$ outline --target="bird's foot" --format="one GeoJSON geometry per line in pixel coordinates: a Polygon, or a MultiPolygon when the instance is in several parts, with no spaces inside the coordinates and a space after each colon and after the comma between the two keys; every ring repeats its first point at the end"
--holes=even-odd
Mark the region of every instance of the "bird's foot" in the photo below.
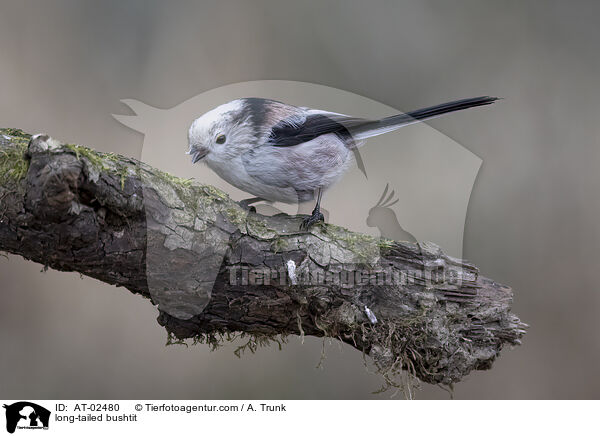
{"type": "Polygon", "coordinates": [[[320,222],[324,223],[325,220],[323,215],[318,208],[315,208],[315,210],[313,210],[312,215],[303,219],[302,223],[300,225],[300,230],[308,230],[315,224],[320,222]]]}
{"type": "Polygon", "coordinates": [[[245,199],[238,202],[239,205],[246,210],[251,213],[256,213],[256,209],[252,204],[263,200],[262,198],[254,197],[246,199],[245,199]]]}

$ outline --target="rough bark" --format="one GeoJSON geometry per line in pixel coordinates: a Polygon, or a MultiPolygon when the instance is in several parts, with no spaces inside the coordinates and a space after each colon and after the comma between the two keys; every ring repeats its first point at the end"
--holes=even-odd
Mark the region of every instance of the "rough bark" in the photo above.
{"type": "Polygon", "coordinates": [[[316,226],[309,232],[298,231],[300,218],[283,215],[268,217],[248,212],[217,189],[173,177],[128,157],[99,153],[80,146],[61,144],[45,136],[33,137],[16,129],[0,129],[0,249],[62,271],[75,271],[146,297],[159,307],[158,322],[177,339],[192,338],[213,344],[237,331],[248,335],[255,341],[287,334],[335,337],[369,355],[390,383],[400,370],[407,370],[425,382],[452,385],[474,369],[488,369],[505,344],[519,344],[525,327],[511,311],[512,290],[480,275],[475,265],[444,255],[438,247],[429,243],[414,244],[373,238],[332,225],[316,226]]]}

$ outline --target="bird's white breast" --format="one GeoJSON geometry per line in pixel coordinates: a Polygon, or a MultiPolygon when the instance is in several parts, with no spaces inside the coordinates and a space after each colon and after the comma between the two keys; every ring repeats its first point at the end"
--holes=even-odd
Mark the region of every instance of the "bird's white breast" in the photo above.
{"type": "Polygon", "coordinates": [[[352,154],[343,141],[336,134],[328,134],[294,146],[286,147],[279,147],[268,145],[260,146],[249,150],[237,156],[229,158],[212,153],[207,156],[207,164],[221,177],[234,186],[255,196],[271,201],[279,201],[287,203],[295,203],[312,200],[315,191],[319,188],[326,190],[340,179],[352,161],[352,154]]]}
{"type": "Polygon", "coordinates": [[[226,161],[215,159],[207,159],[207,165],[222,178],[229,183],[237,188],[256,196],[271,201],[280,201],[286,203],[295,203],[299,201],[295,190],[289,187],[284,188],[264,183],[248,174],[246,167],[242,160],[241,156],[238,156],[226,161]]]}

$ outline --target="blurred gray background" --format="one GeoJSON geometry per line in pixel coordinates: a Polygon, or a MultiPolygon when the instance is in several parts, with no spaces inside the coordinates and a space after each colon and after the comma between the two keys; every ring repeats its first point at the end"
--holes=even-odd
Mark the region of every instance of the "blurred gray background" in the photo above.
{"type": "MultiPolygon", "coordinates": [[[[111,113],[131,113],[119,100],[130,97],[160,108],[170,108],[197,94],[227,84],[251,80],[278,79],[304,81],[343,89],[397,108],[411,109],[459,98],[488,94],[506,98],[492,109],[431,120],[430,125],[484,159],[468,208],[463,253],[488,276],[515,289],[514,311],[531,327],[521,347],[504,351],[491,371],[475,372],[455,387],[455,399],[503,399],[600,398],[600,379],[595,373],[600,363],[599,298],[596,271],[600,261],[600,207],[599,86],[600,2],[510,1],[338,1],[269,2],[265,1],[154,1],[1,1],[0,6],[0,125],[35,132],[45,131],[56,138],[139,157],[144,137],[114,120],[111,113]]],[[[390,394],[371,395],[381,384],[377,376],[365,372],[360,353],[334,342],[326,345],[327,358],[317,370],[322,341],[309,338],[303,344],[293,336],[282,351],[270,347],[237,360],[230,345],[211,353],[204,347],[165,346],[166,333],[155,321],[157,313],[146,301],[127,292],[75,274],[40,271],[41,266],[12,256],[0,260],[0,397],[40,399],[233,398],[388,399],[390,394]]],[[[448,398],[448,394],[437,387],[424,385],[417,398],[448,398]]]]}

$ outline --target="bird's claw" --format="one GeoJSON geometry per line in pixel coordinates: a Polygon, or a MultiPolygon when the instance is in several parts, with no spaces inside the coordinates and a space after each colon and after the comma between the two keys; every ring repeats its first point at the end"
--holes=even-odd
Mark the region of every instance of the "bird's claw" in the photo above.
{"type": "Polygon", "coordinates": [[[313,211],[312,215],[303,219],[302,223],[300,225],[300,230],[308,230],[314,225],[319,222],[323,222],[325,221],[324,216],[320,211],[316,210],[317,211],[313,211]]]}
{"type": "Polygon", "coordinates": [[[248,198],[250,199],[245,199],[238,202],[239,205],[244,209],[250,213],[256,213],[256,208],[251,204],[263,200],[259,198],[248,198]]]}

